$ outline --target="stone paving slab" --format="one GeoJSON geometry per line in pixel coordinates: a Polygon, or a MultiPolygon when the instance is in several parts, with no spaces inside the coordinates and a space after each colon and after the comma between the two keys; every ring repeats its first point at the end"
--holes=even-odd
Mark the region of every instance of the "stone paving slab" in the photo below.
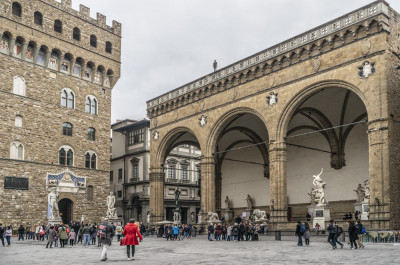
{"type": "Polygon", "coordinates": [[[208,241],[205,235],[182,241],[166,241],[165,239],[148,237],[136,248],[135,260],[128,262],[125,247],[120,246],[116,240],[108,250],[108,259],[105,263],[100,261],[101,248],[94,246],[86,246],[80,245],[72,247],[46,249],[44,242],[23,241],[18,242],[14,237],[11,247],[0,247],[0,265],[27,264],[61,264],[65,265],[70,264],[158,264],[168,265],[177,264],[183,265],[190,264],[253,264],[373,264],[400,264],[400,247],[392,244],[379,244],[365,243],[366,248],[359,250],[349,250],[346,242],[344,249],[329,250],[330,245],[326,242],[326,238],[320,237],[311,238],[310,246],[298,247],[296,237],[282,237],[283,241],[275,241],[273,237],[260,237],[260,241],[244,242],[208,241]]]}

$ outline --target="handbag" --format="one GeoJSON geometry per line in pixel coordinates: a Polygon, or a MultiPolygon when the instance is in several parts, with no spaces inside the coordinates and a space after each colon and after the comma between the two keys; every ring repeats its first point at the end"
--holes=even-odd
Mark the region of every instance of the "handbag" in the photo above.
{"type": "Polygon", "coordinates": [[[123,239],[120,239],[120,246],[126,245],[125,244],[125,238],[121,238],[123,239]]]}

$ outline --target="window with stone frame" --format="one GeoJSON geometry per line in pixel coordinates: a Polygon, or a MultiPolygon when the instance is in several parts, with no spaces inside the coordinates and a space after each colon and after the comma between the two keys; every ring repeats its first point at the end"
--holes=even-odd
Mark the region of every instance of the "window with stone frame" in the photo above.
{"type": "Polygon", "coordinates": [[[80,29],[76,27],[73,29],[73,39],[79,41],[80,41],[80,29]]]}
{"type": "Polygon", "coordinates": [[[13,2],[12,5],[12,14],[16,16],[21,17],[22,15],[22,9],[21,5],[17,2],[13,2]]]}
{"type": "Polygon", "coordinates": [[[74,109],[74,102],[75,96],[73,92],[69,89],[67,88],[62,90],[61,101],[61,106],[69,108],[74,109]]]}
{"type": "Polygon", "coordinates": [[[18,127],[22,127],[23,125],[23,116],[19,115],[16,115],[15,118],[15,126],[18,127]]]}
{"type": "Polygon", "coordinates": [[[117,192],[117,197],[121,198],[122,196],[122,191],[120,190],[118,191],[117,192]]]}
{"type": "Polygon", "coordinates": [[[95,153],[93,152],[87,152],[85,155],[85,168],[94,169],[96,169],[96,163],[97,157],[95,153]]]}
{"type": "Polygon", "coordinates": [[[18,95],[25,96],[26,90],[26,84],[25,80],[21,77],[19,76],[15,76],[13,79],[13,93],[18,95]]]}
{"type": "Polygon", "coordinates": [[[54,23],[54,31],[60,33],[62,33],[62,22],[59,20],[55,20],[54,23]]]}
{"type": "Polygon", "coordinates": [[[87,135],[87,139],[93,141],[95,141],[95,134],[96,130],[94,128],[90,127],[88,129],[87,135]]]}
{"type": "Polygon", "coordinates": [[[72,136],[72,131],[73,127],[71,123],[65,122],[64,124],[63,122],[62,131],[63,135],[68,136],[72,136]]]}
{"type": "Polygon", "coordinates": [[[87,199],[88,201],[92,201],[94,196],[94,187],[92,185],[88,185],[90,186],[87,186],[87,199]]]}
{"type": "Polygon", "coordinates": [[[110,53],[111,55],[112,51],[112,43],[108,41],[106,43],[106,48],[105,49],[106,53],[110,53]]]}
{"type": "Polygon", "coordinates": [[[97,37],[94,35],[90,35],[90,46],[96,48],[97,48],[97,37]]]}
{"type": "Polygon", "coordinates": [[[10,150],[10,158],[13,159],[24,160],[24,147],[22,143],[18,141],[14,141],[16,142],[11,143],[10,150]]]}
{"type": "Polygon", "coordinates": [[[73,151],[71,147],[67,146],[64,146],[60,148],[59,153],[59,163],[60,165],[73,166],[73,151]]]}
{"type": "Polygon", "coordinates": [[[98,109],[98,105],[97,100],[94,96],[87,96],[86,100],[86,104],[85,111],[88,113],[93,114],[97,114],[98,109]]]}
{"type": "Polygon", "coordinates": [[[132,165],[132,180],[136,181],[137,180],[139,179],[139,162],[141,160],[135,157],[130,160],[130,161],[132,165]]]}
{"type": "Polygon", "coordinates": [[[182,167],[181,171],[182,175],[181,173],[182,180],[188,180],[188,170],[187,166],[183,167],[182,167]]]}
{"type": "Polygon", "coordinates": [[[139,128],[141,129],[132,130],[128,132],[128,145],[133,145],[144,142],[144,133],[145,129],[143,128],[139,128]]]}
{"type": "Polygon", "coordinates": [[[34,11],[34,24],[42,26],[43,24],[43,16],[40,12],[36,11],[35,13],[34,11]]]}
{"type": "Polygon", "coordinates": [[[118,169],[118,182],[121,182],[122,180],[122,168],[118,169]]]}
{"type": "Polygon", "coordinates": [[[171,179],[176,179],[176,167],[174,165],[170,165],[169,167],[168,165],[168,178],[171,179]]]}
{"type": "Polygon", "coordinates": [[[111,170],[110,173],[110,182],[113,182],[113,170],[111,170]]]}

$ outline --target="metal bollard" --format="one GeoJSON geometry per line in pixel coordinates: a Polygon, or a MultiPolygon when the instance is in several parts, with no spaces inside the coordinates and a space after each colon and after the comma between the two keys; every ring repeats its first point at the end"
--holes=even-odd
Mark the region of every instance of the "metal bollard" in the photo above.
{"type": "Polygon", "coordinates": [[[276,232],[275,230],[275,240],[281,241],[281,231],[277,230],[276,232]]]}

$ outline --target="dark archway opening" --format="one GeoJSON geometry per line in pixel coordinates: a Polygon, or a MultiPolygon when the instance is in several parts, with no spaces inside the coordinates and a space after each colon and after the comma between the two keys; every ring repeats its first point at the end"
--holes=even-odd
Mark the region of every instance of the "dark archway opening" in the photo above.
{"type": "Polygon", "coordinates": [[[73,220],[73,203],[70,199],[64,198],[59,201],[58,204],[60,216],[64,224],[67,224],[73,220]]]}

